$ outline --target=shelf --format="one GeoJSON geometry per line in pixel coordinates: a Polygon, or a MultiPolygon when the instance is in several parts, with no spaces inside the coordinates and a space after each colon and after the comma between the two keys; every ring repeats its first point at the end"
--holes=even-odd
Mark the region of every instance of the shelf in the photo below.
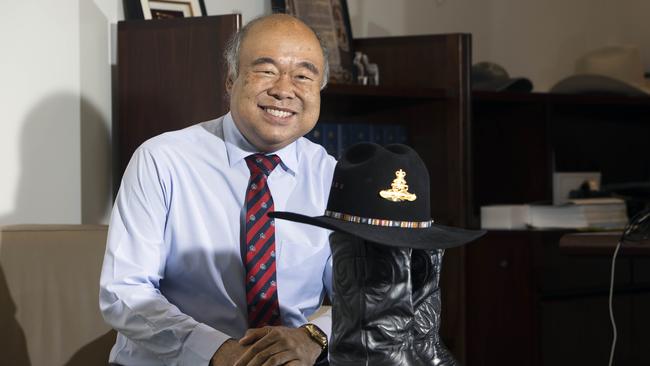
{"type": "Polygon", "coordinates": [[[337,97],[341,96],[356,97],[390,97],[433,100],[438,99],[442,100],[448,97],[447,92],[443,89],[434,88],[412,87],[375,86],[348,84],[329,84],[323,91],[323,96],[330,96],[337,97]]]}
{"type": "Polygon", "coordinates": [[[601,95],[597,94],[591,95],[582,94],[578,95],[543,93],[498,92],[484,91],[475,91],[471,93],[473,100],[478,101],[486,101],[510,103],[539,103],[562,104],[589,105],[631,105],[650,106],[650,97],[632,97],[612,95],[601,95]]]}
{"type": "MultiPolygon", "coordinates": [[[[575,233],[562,236],[559,243],[560,249],[563,253],[577,255],[604,255],[609,256],[613,255],[616,246],[620,238],[621,232],[599,232],[597,233],[575,233]]],[[[644,241],[642,242],[624,242],[621,247],[620,252],[621,255],[637,255],[646,256],[650,255],[650,241],[644,241]]]]}

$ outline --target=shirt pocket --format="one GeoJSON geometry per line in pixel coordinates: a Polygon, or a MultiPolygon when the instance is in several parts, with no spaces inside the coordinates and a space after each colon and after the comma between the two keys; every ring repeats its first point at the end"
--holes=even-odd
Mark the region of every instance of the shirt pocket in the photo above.
{"type": "Polygon", "coordinates": [[[330,254],[329,246],[325,245],[321,246],[311,246],[307,244],[287,241],[281,241],[277,261],[278,290],[280,301],[289,302],[300,308],[304,308],[311,307],[319,303],[321,293],[323,289],[323,283],[322,279],[325,266],[330,254]]]}

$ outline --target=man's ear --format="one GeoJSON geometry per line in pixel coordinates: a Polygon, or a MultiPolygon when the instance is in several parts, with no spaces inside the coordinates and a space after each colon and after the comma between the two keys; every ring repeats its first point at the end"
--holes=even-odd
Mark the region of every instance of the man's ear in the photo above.
{"type": "Polygon", "coordinates": [[[234,82],[232,75],[229,75],[226,80],[225,85],[226,91],[228,95],[230,95],[234,82]]]}

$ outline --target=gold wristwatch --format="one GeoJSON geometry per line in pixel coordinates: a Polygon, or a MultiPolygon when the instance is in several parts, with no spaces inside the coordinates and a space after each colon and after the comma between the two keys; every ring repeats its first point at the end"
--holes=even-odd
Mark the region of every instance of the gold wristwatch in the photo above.
{"type": "Polygon", "coordinates": [[[304,329],[311,339],[319,345],[323,351],[328,348],[328,341],[327,336],[320,328],[313,324],[308,323],[301,326],[300,328],[304,329]]]}

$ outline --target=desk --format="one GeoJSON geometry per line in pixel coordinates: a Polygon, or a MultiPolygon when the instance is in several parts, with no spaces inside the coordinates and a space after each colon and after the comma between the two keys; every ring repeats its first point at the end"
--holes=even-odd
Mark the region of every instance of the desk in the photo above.
{"type": "MultiPolygon", "coordinates": [[[[609,256],[613,255],[616,246],[621,236],[621,232],[591,232],[589,233],[572,233],[563,235],[559,242],[560,252],[565,254],[578,255],[605,255],[609,256]]],[[[650,256],[650,240],[639,242],[624,242],[619,251],[619,255],[650,256]]]]}

